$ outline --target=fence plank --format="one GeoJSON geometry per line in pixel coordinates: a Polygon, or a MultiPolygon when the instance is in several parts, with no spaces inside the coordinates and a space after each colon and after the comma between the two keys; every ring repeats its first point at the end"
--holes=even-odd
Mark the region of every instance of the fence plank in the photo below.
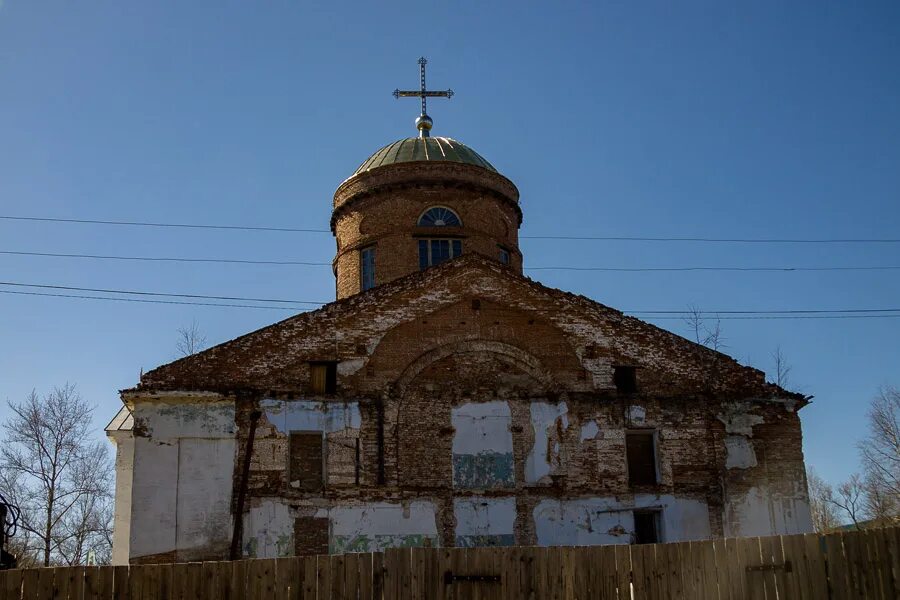
{"type": "Polygon", "coordinates": [[[359,600],[374,600],[373,564],[371,553],[359,554],[358,560],[359,584],[359,600]]]}
{"type": "Polygon", "coordinates": [[[98,567],[92,566],[84,567],[84,579],[83,600],[98,600],[99,588],[99,578],[98,567]]]}
{"type": "Polygon", "coordinates": [[[98,598],[105,600],[112,600],[113,596],[114,572],[114,567],[110,566],[106,566],[99,569],[99,589],[98,598]]]}
{"type": "Polygon", "coordinates": [[[318,586],[317,581],[317,560],[316,556],[304,556],[300,567],[303,571],[303,592],[302,596],[303,600],[316,600],[317,590],[318,586]]]}
{"type": "Polygon", "coordinates": [[[247,560],[239,560],[232,563],[230,598],[232,600],[245,600],[247,596],[247,560]]]}
{"type": "MultiPolygon", "coordinates": [[[[131,600],[129,580],[130,576],[130,568],[126,565],[113,567],[113,600],[131,600]]],[[[66,595],[61,595],[60,598],[66,598],[66,595]]],[[[57,578],[57,587],[59,584],[59,578],[57,578]]]]}
{"type": "Polygon", "coordinates": [[[27,569],[23,571],[22,598],[25,600],[36,600],[36,592],[38,587],[39,577],[39,569],[27,569]]]}
{"type": "Polygon", "coordinates": [[[631,546],[622,544],[614,546],[615,560],[616,564],[617,590],[619,600],[631,600],[631,546]]]}
{"type": "Polygon", "coordinates": [[[882,578],[882,594],[884,598],[894,599],[900,596],[900,589],[895,585],[889,536],[890,529],[880,529],[871,530],[876,547],[877,545],[879,566],[882,578]]]}
{"type": "Polygon", "coordinates": [[[850,585],[849,565],[844,555],[843,540],[843,534],[837,533],[825,536],[827,566],[830,592],[829,598],[833,600],[841,600],[853,598],[850,585]]]}
{"type": "Polygon", "coordinates": [[[5,573],[5,580],[4,584],[5,590],[5,600],[20,600],[21,596],[22,576],[22,570],[10,570],[5,573]]]}
{"type": "Polygon", "coordinates": [[[347,597],[345,589],[345,581],[344,577],[345,573],[345,555],[333,555],[328,557],[330,565],[330,578],[331,582],[329,598],[336,600],[345,600],[347,597]]]}
{"type": "Polygon", "coordinates": [[[824,544],[820,536],[813,534],[807,534],[802,536],[802,543],[804,547],[804,557],[806,565],[808,588],[809,592],[808,597],[814,600],[821,598],[828,598],[828,584],[825,557],[824,544]]]}
{"type": "Polygon", "coordinates": [[[749,600],[765,600],[766,596],[766,590],[764,576],[762,571],[752,570],[752,568],[761,566],[763,562],[758,538],[738,538],[737,542],[740,548],[739,551],[743,559],[742,567],[743,571],[741,575],[743,579],[743,585],[745,592],[745,597],[749,600]]]}
{"type": "Polygon", "coordinates": [[[56,574],[59,569],[55,568],[43,568],[39,570],[38,579],[37,590],[34,597],[41,599],[47,599],[52,598],[54,587],[54,583],[56,574]]]}
{"type": "Polygon", "coordinates": [[[373,598],[376,600],[381,600],[384,596],[384,564],[383,562],[384,556],[382,552],[373,553],[372,558],[373,591],[373,598]]]}
{"type": "Polygon", "coordinates": [[[886,547],[886,559],[891,573],[892,587],[895,591],[895,597],[900,596],[900,528],[890,528],[882,530],[882,534],[886,547]]]}

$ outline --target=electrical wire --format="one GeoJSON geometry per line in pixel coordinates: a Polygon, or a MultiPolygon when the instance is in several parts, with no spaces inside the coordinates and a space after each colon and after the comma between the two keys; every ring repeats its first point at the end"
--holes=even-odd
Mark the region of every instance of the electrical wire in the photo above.
{"type": "MultiPolygon", "coordinates": [[[[800,272],[900,270],[900,266],[892,265],[876,265],[872,266],[799,267],[787,266],[753,267],[601,267],[551,266],[526,267],[524,271],[584,271],[607,272],[800,272]]],[[[289,266],[332,266],[331,262],[323,262],[288,260],[265,260],[214,258],[166,257],[106,255],[0,250],[0,255],[45,257],[148,262],[207,263],[262,265],[289,266]]]]}
{"type": "MultiPolygon", "coordinates": [[[[158,300],[158,298],[175,298],[193,300],[215,300],[297,305],[299,304],[321,306],[327,302],[314,301],[233,296],[154,292],[103,288],[95,288],[0,281],[0,285],[4,286],[127,295],[151,296],[155,299],[120,298],[105,296],[89,296],[81,294],[64,294],[7,290],[0,290],[0,293],[102,300],[115,300],[167,304],[181,304],[243,308],[259,308],[289,310],[303,310],[296,306],[268,306],[241,304],[208,303],[188,301],[158,300]]],[[[863,318],[900,317],[900,308],[849,308],[845,309],[793,309],[771,310],[625,310],[620,312],[630,315],[640,315],[653,319],[673,319],[682,320],[684,315],[699,314],[726,320],[746,319],[829,318],[863,318]]]]}
{"type": "Polygon", "coordinates": [[[173,257],[157,257],[135,256],[107,255],[80,254],[72,253],[60,253],[17,251],[0,250],[0,255],[32,256],[41,257],[71,258],[128,261],[175,262],[192,263],[212,263],[270,265],[301,266],[331,266],[331,262],[316,262],[285,260],[261,260],[239,259],[207,258],[173,257]]]}
{"type": "MultiPolygon", "coordinates": [[[[820,244],[900,243],[900,238],[720,238],[696,237],[600,236],[539,235],[521,235],[519,239],[586,241],[647,242],[735,243],[820,244]]],[[[11,215],[0,215],[0,219],[4,220],[80,224],[91,224],[164,228],[179,228],[242,231],[302,233],[331,233],[330,229],[297,228],[266,226],[248,226],[131,221],[17,216],[11,215]]]]}

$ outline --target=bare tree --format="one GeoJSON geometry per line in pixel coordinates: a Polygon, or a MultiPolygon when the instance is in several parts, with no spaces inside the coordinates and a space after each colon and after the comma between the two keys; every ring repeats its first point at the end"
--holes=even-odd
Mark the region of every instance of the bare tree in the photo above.
{"type": "Polygon", "coordinates": [[[41,564],[80,564],[92,550],[101,556],[108,552],[105,547],[112,519],[103,507],[111,502],[112,468],[106,445],[91,439],[91,421],[93,410],[77,393],[74,385],[66,384],[41,397],[34,391],[21,403],[7,403],[12,414],[3,426],[7,437],[0,447],[0,485],[9,492],[11,501],[21,508],[19,524],[25,546],[22,550],[25,554],[35,553],[41,564]]]}
{"type": "Polygon", "coordinates": [[[784,389],[788,386],[790,373],[792,369],[783,353],[780,344],[773,353],[772,357],[775,369],[775,384],[784,389]]]}
{"type": "Polygon", "coordinates": [[[690,329],[696,343],[706,346],[717,351],[725,347],[725,340],[722,329],[720,317],[716,316],[714,321],[704,316],[706,314],[698,307],[694,305],[689,305],[684,321],[690,329]]]}
{"type": "Polygon", "coordinates": [[[868,414],[868,435],[859,445],[863,469],[866,475],[869,515],[872,519],[894,521],[900,520],[900,390],[892,386],[888,386],[881,389],[871,403],[868,414]]]}
{"type": "Polygon", "coordinates": [[[180,355],[186,357],[197,353],[205,348],[207,340],[206,336],[202,332],[196,319],[194,319],[189,326],[177,329],[178,337],[176,344],[176,348],[180,355]]]}
{"type": "Polygon", "coordinates": [[[831,500],[833,496],[833,488],[819,476],[811,466],[807,470],[807,480],[812,521],[816,532],[822,533],[827,532],[839,527],[841,523],[837,512],[837,508],[831,500]]]}
{"type": "Polygon", "coordinates": [[[857,530],[861,530],[865,517],[866,488],[863,480],[859,474],[852,474],[848,481],[842,483],[837,487],[836,492],[831,494],[828,499],[831,504],[847,515],[857,530]]]}

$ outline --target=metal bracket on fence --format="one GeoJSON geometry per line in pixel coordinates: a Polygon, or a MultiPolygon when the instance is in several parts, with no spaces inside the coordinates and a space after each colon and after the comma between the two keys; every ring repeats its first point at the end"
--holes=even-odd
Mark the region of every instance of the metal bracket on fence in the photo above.
{"type": "Polygon", "coordinates": [[[454,583],[463,581],[470,582],[499,583],[501,582],[501,576],[497,575],[455,575],[450,571],[446,571],[444,575],[444,581],[445,585],[450,585],[454,583]]]}
{"type": "Polygon", "coordinates": [[[782,570],[787,573],[792,572],[792,566],[791,561],[786,561],[783,563],[766,565],[750,566],[745,567],[747,572],[772,571],[777,571],[782,570]]]}

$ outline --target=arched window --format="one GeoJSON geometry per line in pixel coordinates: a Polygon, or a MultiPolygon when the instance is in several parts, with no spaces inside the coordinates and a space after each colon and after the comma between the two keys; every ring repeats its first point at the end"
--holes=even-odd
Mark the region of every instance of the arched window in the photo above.
{"type": "Polygon", "coordinates": [[[423,227],[441,227],[446,226],[453,227],[457,227],[461,226],[461,221],[455,212],[445,207],[432,207],[422,214],[418,222],[418,226],[423,227]]]}

